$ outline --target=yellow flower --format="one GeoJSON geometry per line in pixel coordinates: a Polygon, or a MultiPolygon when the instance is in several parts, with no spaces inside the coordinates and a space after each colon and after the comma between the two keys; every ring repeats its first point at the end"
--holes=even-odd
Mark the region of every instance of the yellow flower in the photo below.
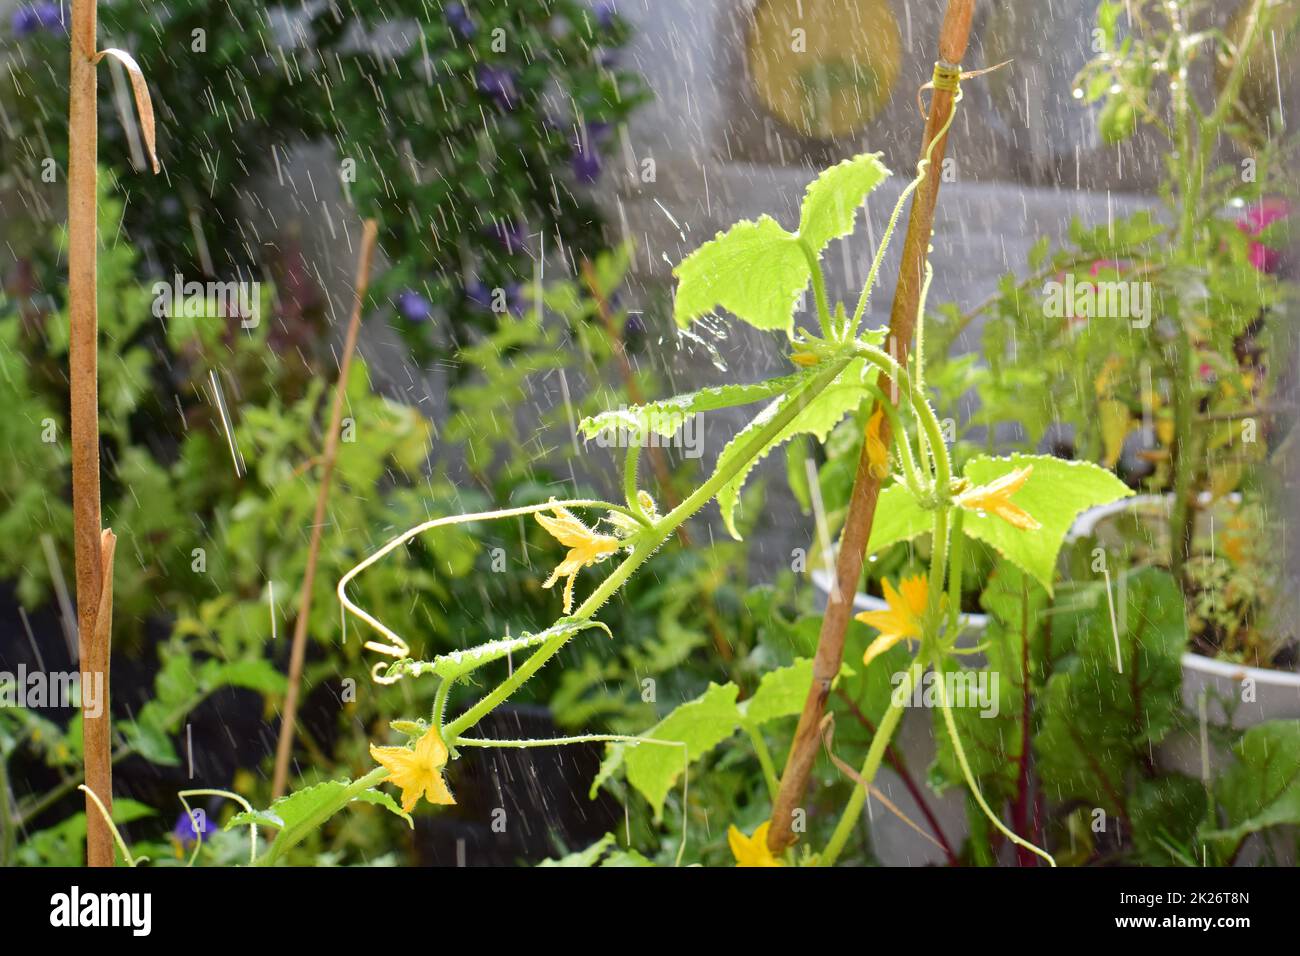
{"type": "Polygon", "coordinates": [[[881,429],[884,416],[883,409],[877,406],[866,426],[865,437],[870,471],[873,476],[879,479],[883,478],[888,474],[889,450],[880,436],[881,429]]]}
{"type": "Polygon", "coordinates": [[[1039,529],[1042,525],[1022,508],[1010,501],[1010,497],[1022,487],[1032,472],[1032,465],[1016,469],[987,484],[971,488],[955,497],[954,503],[966,510],[984,512],[998,516],[1017,528],[1030,531],[1039,529]]]}
{"type": "Polygon", "coordinates": [[[728,828],[728,842],[739,867],[779,867],[784,864],[774,857],[767,843],[767,834],[771,821],[759,825],[752,836],[747,836],[733,824],[728,828]]]}
{"type": "Polygon", "coordinates": [[[448,751],[436,728],[432,727],[417,740],[413,749],[406,747],[377,747],[372,744],[370,750],[372,758],[390,772],[388,780],[401,788],[402,809],[409,813],[415,806],[422,795],[432,804],[451,805],[456,803],[441,775],[448,758],[448,751]]]}
{"type": "Polygon", "coordinates": [[[622,544],[618,538],[596,533],[566,509],[556,504],[552,509],[554,517],[539,513],[535,515],[538,522],[562,544],[570,548],[564,560],[557,566],[543,586],[549,589],[560,578],[566,578],[564,593],[564,613],[570,613],[573,602],[573,589],[577,573],[585,567],[591,566],[618,551],[622,544]]]}
{"type": "Polygon", "coordinates": [[[814,353],[805,351],[793,352],[790,358],[793,363],[801,367],[806,368],[814,366],[820,362],[820,357],[814,353]]]}
{"type": "Polygon", "coordinates": [[[884,597],[888,606],[887,610],[862,612],[854,618],[879,630],[881,634],[867,647],[863,660],[866,665],[904,639],[920,639],[922,635],[921,625],[928,599],[928,582],[923,574],[900,580],[900,590],[896,590],[888,579],[883,580],[884,597]]]}

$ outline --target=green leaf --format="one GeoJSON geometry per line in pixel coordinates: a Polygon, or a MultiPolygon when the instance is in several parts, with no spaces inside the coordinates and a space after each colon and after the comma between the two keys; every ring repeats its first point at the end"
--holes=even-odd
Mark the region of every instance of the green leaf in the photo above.
{"type": "Polygon", "coordinates": [[[608,855],[599,865],[603,868],[631,868],[656,867],[656,863],[634,849],[627,850],[616,850],[608,855]]]}
{"type": "Polygon", "coordinates": [[[1223,829],[1205,833],[1206,838],[1227,841],[1232,849],[1248,835],[1272,826],[1283,824],[1300,824],[1300,720],[1279,720],[1262,723],[1247,730],[1233,750],[1238,761],[1220,777],[1216,792],[1228,825],[1223,829]]]}
{"type": "Polygon", "coordinates": [[[923,509],[907,487],[901,483],[894,483],[880,493],[874,518],[868,549],[870,554],[878,554],[894,544],[909,540],[932,530],[934,518],[933,512],[923,509]]]}
{"type": "Polygon", "coordinates": [[[1068,461],[1051,456],[1018,454],[1005,458],[974,457],[967,463],[963,475],[975,485],[984,485],[1018,468],[1032,466],[1033,472],[1011,500],[1038,521],[1042,527],[1033,531],[1020,530],[998,516],[967,512],[964,519],[964,529],[969,536],[986,543],[1031,575],[1051,594],[1053,588],[1057,559],[1064,538],[1078,515],[1086,509],[1132,495],[1132,491],[1110,472],[1088,462],[1068,461]]]}
{"type": "Polygon", "coordinates": [[[587,868],[595,865],[608,849],[615,845],[615,836],[611,833],[607,833],[601,839],[585,849],[572,853],[557,859],[553,858],[544,860],[537,865],[541,867],[587,868]]]}
{"type": "Polygon", "coordinates": [[[363,802],[382,807],[394,815],[399,817],[406,821],[410,829],[414,829],[414,822],[410,814],[404,811],[392,796],[386,792],[375,789],[367,789],[354,798],[354,802],[363,802]]]}
{"type": "MultiPolygon", "coordinates": [[[[14,863],[26,866],[79,866],[84,865],[86,829],[86,816],[84,812],[78,812],[57,824],[35,832],[17,848],[14,863]]],[[[112,819],[119,826],[156,815],[157,811],[142,803],[126,798],[116,798],[113,802],[112,819]]]]}
{"type": "Polygon", "coordinates": [[[733,684],[717,685],[711,683],[703,695],[678,707],[660,722],[640,736],[649,740],[684,743],[686,747],[668,746],[656,743],[643,743],[625,748],[624,757],[628,782],[643,794],[653,808],[655,820],[660,820],[665,798],[689,762],[697,760],[736,731],[742,717],[736,703],[738,688],[733,684]]]}
{"type": "Polygon", "coordinates": [[[151,763],[163,766],[180,766],[180,760],[173,747],[168,734],[162,730],[152,718],[154,711],[150,711],[147,704],[141,711],[140,719],[125,722],[119,725],[127,747],[151,763]]]}
{"type": "MultiPolygon", "coordinates": [[[[773,440],[757,454],[752,456],[718,492],[717,499],[725,525],[730,534],[739,541],[742,537],[735,526],[735,511],[745,482],[755,466],[774,449],[799,434],[810,434],[823,443],[835,425],[872,395],[865,383],[869,373],[864,361],[854,359],[833,382],[807,404],[773,440]]],[[[734,463],[741,455],[749,438],[767,425],[787,403],[802,400],[802,389],[796,389],[779,397],[768,405],[728,443],[719,456],[715,470],[721,471],[734,463]]]]}
{"type": "Polygon", "coordinates": [[[1182,775],[1172,774],[1138,781],[1134,786],[1128,808],[1133,840],[1140,862],[1146,865],[1170,865],[1179,861],[1171,857],[1170,848],[1189,847],[1193,842],[1198,825],[1206,813],[1206,787],[1199,781],[1182,775]]]}
{"type": "Polygon", "coordinates": [[[204,673],[204,685],[209,687],[232,686],[258,691],[265,694],[283,694],[287,687],[287,679],[267,660],[259,658],[248,658],[229,662],[214,662],[217,666],[208,671],[205,664],[204,673]]]}
{"type": "Polygon", "coordinates": [[[784,229],[771,217],[763,216],[756,222],[743,220],[694,251],[675,268],[674,274],[679,280],[674,307],[674,318],[681,327],[721,306],[758,329],[792,332],[795,302],[810,282],[811,270],[798,238],[784,229]]]}
{"type": "Polygon", "coordinates": [[[757,726],[773,719],[796,715],[801,712],[811,684],[813,675],[813,661],[809,659],[798,659],[792,665],[775,669],[764,674],[755,693],[739,705],[739,710],[744,721],[751,726],[757,726]]]}
{"type": "Polygon", "coordinates": [[[801,211],[799,235],[817,254],[832,240],[850,234],[853,230],[856,213],[867,197],[891,172],[881,162],[881,153],[856,155],[824,170],[807,188],[801,211]]]}
{"type": "Polygon", "coordinates": [[[1063,640],[1075,650],[1058,664],[1041,697],[1042,724],[1033,744],[1044,789],[1053,799],[1083,799],[1114,814],[1126,812],[1127,779],[1140,760],[1174,727],[1181,711],[1181,657],[1187,638],[1183,594],[1169,573],[1150,568],[1126,575],[1125,628],[1119,635],[1119,655],[1123,672],[1117,666],[1116,643],[1104,588],[1093,589],[1093,606],[1053,617],[1053,640],[1063,640]]]}
{"type": "Polygon", "coordinates": [[[795,302],[813,276],[809,256],[818,256],[828,242],[852,232],[856,213],[868,194],[890,173],[877,154],[861,154],[824,170],[807,188],[802,206],[799,233],[793,235],[766,214],[755,221],[743,220],[690,254],[673,271],[679,282],[674,309],[674,317],[681,327],[721,306],[758,329],[792,332],[795,302]]]}
{"type": "MultiPolygon", "coordinates": [[[[294,792],[276,800],[266,810],[244,811],[233,816],[225,825],[225,830],[252,824],[280,829],[269,852],[273,857],[285,834],[294,827],[312,818],[338,802],[353,781],[345,779],[322,782],[294,792]]],[[[349,802],[363,802],[383,807],[413,825],[413,820],[387,795],[372,788],[356,794],[349,802]]]]}
{"type": "Polygon", "coordinates": [[[811,377],[812,371],[802,371],[791,375],[751,384],[737,384],[706,388],[667,399],[623,409],[610,410],[585,419],[578,426],[584,438],[590,439],[607,430],[625,430],[636,435],[658,434],[664,437],[672,437],[688,415],[748,404],[790,391],[811,377]]]}

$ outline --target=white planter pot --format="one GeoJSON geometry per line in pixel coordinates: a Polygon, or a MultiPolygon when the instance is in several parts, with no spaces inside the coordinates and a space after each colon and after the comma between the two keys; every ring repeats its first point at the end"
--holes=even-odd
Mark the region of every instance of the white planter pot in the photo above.
{"type": "MultiPolygon", "coordinates": [[[[1210,722],[1229,724],[1228,710],[1232,711],[1231,726],[1243,729],[1268,720],[1300,718],[1300,673],[1260,668],[1215,660],[1189,651],[1182,656],[1183,680],[1182,687],[1184,708],[1193,714],[1198,714],[1201,694],[1207,692],[1207,717],[1210,722]],[[1225,701],[1234,702],[1227,709],[1223,705],[1225,701]]],[[[1106,522],[1110,519],[1137,511],[1158,519],[1168,516],[1171,499],[1166,495],[1139,495],[1085,511],[1076,520],[1066,540],[1070,542],[1094,535],[1104,539],[1106,522]]],[[[1194,770],[1170,767],[1195,776],[1200,776],[1199,756],[1194,770]]],[[[1232,502],[1240,501],[1239,496],[1232,496],[1232,502]]]]}
{"type": "MultiPolygon", "coordinates": [[[[1183,708],[1200,720],[1202,695],[1205,699],[1205,719],[1208,723],[1227,725],[1240,730],[1271,720],[1300,719],[1300,673],[1262,668],[1220,661],[1190,651],[1181,655],[1183,708]]],[[[1232,762],[1233,756],[1212,744],[1202,746],[1200,733],[1176,731],[1168,735],[1156,749],[1155,759],[1160,768],[1198,779],[1213,778],[1232,762]]],[[[1095,534],[1104,537],[1106,520],[1138,510],[1147,511],[1155,518],[1166,518],[1172,504],[1168,495],[1141,495],[1095,508],[1080,514],[1067,539],[1072,541],[1095,534]]],[[[1263,839],[1272,838],[1275,859],[1293,860],[1294,842],[1277,835],[1260,834],[1250,838],[1237,858],[1238,865],[1255,865],[1264,859],[1263,839]]]]}

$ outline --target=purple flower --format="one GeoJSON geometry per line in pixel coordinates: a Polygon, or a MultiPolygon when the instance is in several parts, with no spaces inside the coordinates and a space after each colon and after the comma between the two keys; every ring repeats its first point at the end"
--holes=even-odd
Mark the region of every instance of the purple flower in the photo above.
{"type": "Polygon", "coordinates": [[[613,26],[617,11],[614,0],[601,0],[593,5],[592,11],[598,24],[604,29],[608,29],[613,26]]]}
{"type": "Polygon", "coordinates": [[[586,185],[594,185],[600,175],[601,165],[599,150],[600,145],[610,134],[610,124],[599,122],[586,124],[583,132],[579,134],[571,160],[571,164],[575,178],[579,183],[586,185]]]}
{"type": "Polygon", "coordinates": [[[571,159],[571,164],[575,179],[581,184],[590,186],[595,184],[599,177],[601,169],[600,157],[594,148],[585,148],[581,140],[577,145],[571,159]]]}
{"type": "Polygon", "coordinates": [[[171,834],[174,841],[182,846],[191,844],[215,831],[215,827],[202,810],[181,813],[171,834]]]}
{"type": "Polygon", "coordinates": [[[395,303],[399,313],[409,321],[414,322],[426,322],[432,317],[433,311],[431,303],[426,298],[416,291],[407,289],[396,295],[395,303]]]}
{"type": "Polygon", "coordinates": [[[477,70],[477,85],[480,92],[490,97],[502,109],[511,110],[515,107],[518,97],[515,85],[516,74],[511,68],[482,65],[477,70]]]}
{"type": "Polygon", "coordinates": [[[504,220],[493,223],[485,232],[493,237],[511,254],[525,249],[527,244],[527,232],[525,226],[514,221],[504,220]]]}
{"type": "Polygon", "coordinates": [[[40,31],[53,32],[66,31],[66,16],[61,4],[48,0],[42,0],[42,2],[22,6],[15,10],[11,22],[12,32],[19,37],[26,37],[40,31]]]}
{"type": "Polygon", "coordinates": [[[477,28],[463,4],[458,2],[454,2],[446,5],[444,9],[444,16],[449,26],[464,39],[468,39],[475,35],[477,28]]]}
{"type": "Polygon", "coordinates": [[[521,283],[510,283],[502,289],[504,302],[496,289],[490,288],[480,281],[476,280],[469,283],[465,288],[466,299],[470,304],[483,311],[498,311],[498,303],[503,304],[507,313],[517,315],[522,314],[528,303],[521,283]]]}

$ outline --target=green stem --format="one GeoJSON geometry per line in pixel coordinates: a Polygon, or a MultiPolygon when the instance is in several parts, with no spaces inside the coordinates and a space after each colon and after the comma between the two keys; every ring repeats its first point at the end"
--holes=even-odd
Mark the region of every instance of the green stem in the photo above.
{"type": "MultiPolygon", "coordinates": [[[[239,804],[245,811],[252,813],[254,809],[250,803],[242,796],[231,791],[218,789],[192,789],[178,792],[177,796],[181,801],[187,815],[193,824],[193,812],[185,798],[193,796],[216,796],[231,800],[239,804]]],[[[256,863],[257,828],[255,823],[249,823],[250,841],[249,864],[252,865],[256,863]]],[[[197,835],[194,851],[187,865],[192,865],[197,858],[203,844],[203,837],[194,826],[197,835]]]]}
{"type": "Polygon", "coordinates": [[[884,350],[861,341],[855,341],[855,347],[858,354],[884,370],[908,397],[921,425],[935,451],[934,462],[938,487],[946,494],[951,478],[951,461],[942,437],[942,430],[936,414],[922,393],[913,385],[911,374],[884,350]]]}
{"type": "Polygon", "coordinates": [[[887,247],[899,221],[905,202],[924,180],[933,155],[936,144],[946,136],[950,129],[957,113],[957,105],[961,102],[962,93],[959,88],[947,120],[931,140],[924,157],[916,164],[914,177],[904,189],[896,203],[863,287],[848,331],[851,337],[856,336],[887,247]]]}
{"type": "Polygon", "coordinates": [[[435,697],[431,715],[434,725],[440,729],[440,736],[445,714],[447,701],[454,681],[450,680],[442,680],[435,692],[435,697]]]}
{"type": "Polygon", "coordinates": [[[957,507],[953,513],[949,558],[948,583],[949,617],[945,645],[951,647],[959,635],[965,550],[964,531],[964,511],[957,507]]]}
{"type": "Polygon", "coordinates": [[[623,488],[628,507],[642,525],[649,525],[649,520],[640,504],[638,493],[638,478],[639,462],[641,447],[639,437],[634,435],[630,435],[628,448],[626,453],[623,480],[623,488]]]}
{"type": "Polygon", "coordinates": [[[1055,868],[1056,862],[1052,856],[1032,843],[1023,839],[1003,824],[999,817],[993,812],[985,800],[972,772],[957,730],[951,708],[946,697],[945,677],[942,656],[939,656],[937,663],[937,679],[935,683],[938,688],[941,709],[953,749],[971,794],[984,814],[994,827],[1013,843],[1035,854],[1055,868]]]}
{"type": "MultiPolygon", "coordinates": [[[[892,695],[890,704],[876,730],[860,773],[862,781],[867,784],[872,783],[882,761],[893,734],[902,716],[904,707],[923,671],[922,661],[919,653],[908,671],[905,680],[892,695]]],[[[826,847],[819,858],[818,866],[833,866],[843,850],[859,819],[868,794],[864,786],[860,785],[854,787],[847,805],[826,847]]]]}
{"type": "Polygon", "coordinates": [[[771,800],[775,801],[779,788],[779,780],[771,753],[759,729],[746,722],[742,722],[742,727],[752,744],[761,768],[765,782],[769,791],[769,796],[771,800]]]}
{"type": "Polygon", "coordinates": [[[927,587],[926,630],[929,636],[938,636],[940,628],[942,603],[947,572],[949,537],[949,506],[943,505],[936,509],[933,524],[930,566],[927,587]]]}
{"type": "Polygon", "coordinates": [[[819,323],[823,337],[830,342],[837,338],[836,332],[833,328],[824,276],[821,266],[816,253],[804,240],[800,238],[799,246],[805,257],[810,268],[819,323]]]}
{"type": "MultiPolygon", "coordinates": [[[[838,377],[850,360],[850,356],[841,356],[828,361],[825,366],[805,387],[788,395],[784,404],[767,423],[746,441],[735,458],[717,471],[676,508],[641,532],[631,552],[574,613],[570,619],[586,620],[591,618],[649,558],[680,525],[704,506],[755,457],[776,440],[793,419],[838,377]]],[[[555,655],[572,636],[574,632],[561,632],[546,641],[511,675],[474,705],[445,727],[445,740],[448,746],[456,746],[461,735],[508,698],[555,655]]]]}
{"type": "Polygon", "coordinates": [[[11,794],[8,776],[7,755],[0,755],[0,867],[13,865],[13,855],[16,845],[16,821],[11,802],[11,794]]]}
{"type": "MultiPolygon", "coordinates": [[[[1175,433],[1171,457],[1174,499],[1170,527],[1170,567],[1175,578],[1183,585],[1183,570],[1187,554],[1188,528],[1191,518],[1190,494],[1195,463],[1190,451],[1194,410],[1194,386],[1196,375],[1194,345],[1184,302],[1179,297],[1175,306],[1176,354],[1173,376],[1175,433]]],[[[1198,139],[1192,119],[1186,55],[1181,45],[1177,45],[1177,64],[1175,72],[1179,86],[1174,99],[1181,193],[1176,250],[1186,266],[1194,264],[1199,200],[1200,175],[1203,170],[1204,139],[1198,139]]]]}

